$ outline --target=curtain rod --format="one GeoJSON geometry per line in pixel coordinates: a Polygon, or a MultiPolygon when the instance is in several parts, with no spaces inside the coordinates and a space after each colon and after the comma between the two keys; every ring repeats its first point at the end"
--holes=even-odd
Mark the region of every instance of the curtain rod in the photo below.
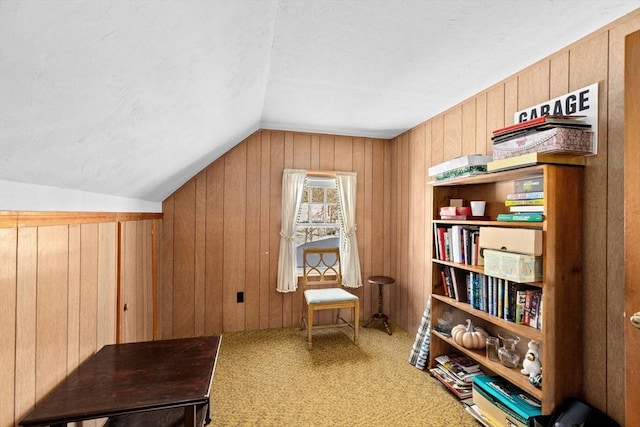
{"type": "Polygon", "coordinates": [[[307,170],[307,176],[318,177],[331,178],[335,178],[336,176],[336,172],[334,171],[320,170],[307,170]]]}

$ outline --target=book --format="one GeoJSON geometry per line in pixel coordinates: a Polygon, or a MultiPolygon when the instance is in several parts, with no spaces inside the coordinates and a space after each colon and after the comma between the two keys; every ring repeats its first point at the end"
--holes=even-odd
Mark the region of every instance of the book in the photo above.
{"type": "Polygon", "coordinates": [[[457,157],[428,168],[428,176],[434,176],[466,167],[471,166],[484,166],[493,159],[493,157],[479,154],[475,154],[471,155],[468,155],[457,157]]]}
{"type": "Polygon", "coordinates": [[[540,315],[540,306],[542,295],[541,291],[535,290],[537,291],[533,291],[529,307],[529,326],[540,329],[538,320],[540,315]]]}
{"type": "Polygon", "coordinates": [[[584,121],[585,115],[544,115],[542,116],[494,130],[492,133],[492,140],[498,140],[502,137],[507,137],[528,132],[544,130],[554,127],[565,127],[583,129],[591,129],[591,124],[584,121]]]}
{"type": "Polygon", "coordinates": [[[524,213],[520,214],[516,213],[509,213],[507,214],[498,214],[497,221],[512,222],[543,222],[543,214],[537,213],[524,213]]]}
{"type": "Polygon", "coordinates": [[[515,323],[520,324],[525,324],[525,318],[526,296],[526,290],[516,290],[515,309],[515,323]]]}
{"type": "Polygon", "coordinates": [[[510,200],[509,199],[505,200],[505,206],[537,206],[535,205],[540,206],[544,205],[544,199],[542,198],[537,198],[533,199],[534,198],[530,199],[510,200]]]}
{"type": "Polygon", "coordinates": [[[527,192],[523,192],[507,194],[506,197],[507,201],[520,201],[532,199],[540,199],[540,200],[544,199],[544,195],[543,191],[531,191],[527,192]]]}
{"type": "Polygon", "coordinates": [[[464,399],[468,398],[472,396],[472,388],[471,383],[467,382],[460,381],[445,370],[439,367],[436,367],[429,370],[433,377],[435,378],[457,397],[460,399],[464,399]]]}
{"type": "Polygon", "coordinates": [[[509,207],[510,212],[515,213],[523,212],[530,213],[538,213],[542,214],[544,211],[544,206],[542,205],[517,205],[513,206],[509,207]]]}
{"type": "Polygon", "coordinates": [[[451,352],[453,353],[444,354],[436,357],[435,360],[440,368],[446,371],[459,381],[467,383],[471,383],[474,376],[482,374],[482,372],[478,363],[472,359],[457,352],[451,352]]]}
{"type": "Polygon", "coordinates": [[[515,193],[538,192],[542,192],[544,188],[544,178],[541,174],[540,176],[536,176],[527,178],[519,179],[514,180],[514,189],[515,193]]]}
{"type": "Polygon", "coordinates": [[[519,168],[540,164],[561,164],[581,166],[585,165],[586,161],[584,156],[546,153],[530,153],[492,161],[487,164],[487,172],[494,172],[519,168]]]}

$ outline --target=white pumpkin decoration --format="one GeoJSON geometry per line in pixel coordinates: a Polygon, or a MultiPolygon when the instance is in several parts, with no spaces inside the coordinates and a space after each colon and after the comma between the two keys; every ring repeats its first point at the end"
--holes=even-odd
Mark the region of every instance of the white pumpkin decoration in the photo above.
{"type": "Polygon", "coordinates": [[[470,319],[467,319],[467,325],[461,324],[454,326],[451,331],[452,337],[457,344],[469,349],[481,349],[485,347],[487,338],[489,334],[481,327],[474,327],[470,319]]]}

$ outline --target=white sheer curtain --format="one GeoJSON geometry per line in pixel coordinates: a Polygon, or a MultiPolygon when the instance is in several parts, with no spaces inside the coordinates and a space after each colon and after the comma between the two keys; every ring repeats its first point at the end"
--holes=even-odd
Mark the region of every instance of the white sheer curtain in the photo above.
{"type": "Polygon", "coordinates": [[[337,172],[336,179],[339,196],[343,231],[341,238],[341,246],[340,251],[344,286],[353,288],[362,286],[362,282],[357,243],[356,230],[356,218],[355,214],[356,204],[356,189],[357,181],[355,173],[337,172]]]}
{"type": "Polygon", "coordinates": [[[285,169],[283,172],[282,189],[282,222],[280,234],[281,237],[280,242],[277,283],[277,291],[283,293],[296,291],[297,286],[297,275],[295,261],[295,244],[294,240],[296,228],[297,216],[303,193],[306,176],[306,170],[285,169]]]}

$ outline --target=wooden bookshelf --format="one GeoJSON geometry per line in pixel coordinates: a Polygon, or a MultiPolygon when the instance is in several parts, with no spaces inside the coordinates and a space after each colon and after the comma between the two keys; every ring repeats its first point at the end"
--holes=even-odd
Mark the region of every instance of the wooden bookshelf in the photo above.
{"type": "Polygon", "coordinates": [[[483,267],[459,264],[434,258],[432,262],[432,325],[430,359],[429,367],[436,366],[435,357],[453,351],[458,351],[476,360],[487,373],[499,375],[542,401],[542,414],[551,414],[568,398],[581,396],[582,378],[581,306],[582,222],[582,167],[547,164],[432,183],[433,196],[432,225],[472,225],[511,228],[527,228],[543,230],[542,281],[526,284],[542,289],[543,321],[541,329],[514,323],[474,308],[469,304],[445,296],[440,270],[446,266],[465,272],[483,273],[483,267]],[[541,342],[542,376],[542,389],[529,384],[528,377],[520,373],[520,368],[507,368],[499,362],[487,360],[484,350],[469,350],[458,345],[450,338],[436,331],[437,319],[442,317],[445,311],[453,315],[452,326],[471,319],[475,325],[481,326],[495,336],[502,332],[508,332],[521,338],[517,348],[522,359],[530,339],[541,342]],[[449,206],[449,199],[487,200],[485,215],[494,220],[499,213],[507,213],[508,209],[504,203],[507,194],[514,192],[514,180],[542,175],[544,178],[544,221],[536,223],[515,223],[511,222],[438,220],[439,207],[449,206]]]}

